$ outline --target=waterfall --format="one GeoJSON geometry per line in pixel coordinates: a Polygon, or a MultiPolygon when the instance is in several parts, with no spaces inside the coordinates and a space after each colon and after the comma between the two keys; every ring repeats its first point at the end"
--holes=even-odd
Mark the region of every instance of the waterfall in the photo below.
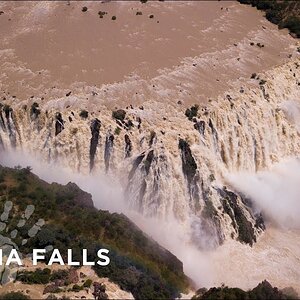
{"type": "Polygon", "coordinates": [[[233,189],[226,181],[224,174],[229,172],[248,171],[255,172],[266,169],[283,157],[299,155],[300,143],[297,127],[288,117],[285,102],[300,99],[299,76],[299,65],[297,61],[273,69],[261,75],[264,80],[247,88],[231,90],[212,101],[200,105],[196,116],[190,120],[186,117],[182,107],[177,105],[176,98],[173,105],[154,107],[152,99],[146,100],[142,108],[127,107],[122,121],[114,117],[109,109],[90,111],[84,119],[76,109],[51,107],[44,108],[42,103],[23,106],[3,104],[0,110],[0,149],[26,149],[33,153],[39,153],[45,160],[57,162],[77,172],[86,173],[101,170],[121,180],[128,205],[145,216],[162,218],[175,217],[178,221],[189,226],[191,230],[191,238],[200,248],[215,247],[227,239],[234,239],[252,245],[265,227],[262,213],[253,210],[251,199],[233,189]],[[205,241],[198,236],[207,236],[205,241]]]}

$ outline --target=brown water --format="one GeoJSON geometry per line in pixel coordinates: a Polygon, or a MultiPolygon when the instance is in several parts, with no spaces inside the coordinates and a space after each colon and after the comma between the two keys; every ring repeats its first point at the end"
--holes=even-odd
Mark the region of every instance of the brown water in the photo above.
{"type": "Polygon", "coordinates": [[[266,70],[287,60],[289,54],[293,52],[295,42],[286,31],[279,32],[275,26],[264,19],[261,12],[233,1],[192,1],[150,2],[143,4],[138,1],[97,2],[79,1],[70,2],[64,1],[50,2],[8,1],[0,3],[0,10],[5,11],[0,17],[0,87],[5,97],[15,96],[19,99],[25,99],[31,96],[44,97],[44,102],[50,99],[63,97],[70,90],[74,93],[82,93],[80,102],[93,101],[109,105],[113,103],[122,106],[129,104],[137,105],[150,98],[174,104],[179,100],[187,104],[206,101],[224,92],[231,86],[243,85],[244,77],[249,79],[252,73],[266,70]],[[96,90],[99,95],[90,100],[91,89],[96,90]],[[98,14],[100,10],[108,13],[101,19],[98,14]],[[82,12],[83,5],[88,7],[88,12],[82,12]],[[265,44],[263,48],[257,47],[257,43],[265,44]],[[116,16],[116,21],[111,20],[112,16],[116,16]],[[136,15],[139,10],[143,15],[136,15]]]}

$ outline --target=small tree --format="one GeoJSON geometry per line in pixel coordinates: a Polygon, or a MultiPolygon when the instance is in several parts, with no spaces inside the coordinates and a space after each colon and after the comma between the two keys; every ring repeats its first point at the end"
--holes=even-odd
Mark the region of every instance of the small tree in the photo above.
{"type": "Polygon", "coordinates": [[[79,114],[80,117],[84,119],[88,118],[88,111],[84,110],[82,110],[79,114]]]}
{"type": "Polygon", "coordinates": [[[115,119],[122,121],[124,121],[126,114],[126,112],[124,110],[120,109],[112,112],[112,117],[115,119]]]}

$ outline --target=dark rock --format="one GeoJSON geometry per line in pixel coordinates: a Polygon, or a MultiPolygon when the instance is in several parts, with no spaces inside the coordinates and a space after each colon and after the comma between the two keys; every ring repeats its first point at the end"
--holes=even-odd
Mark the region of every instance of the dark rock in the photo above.
{"type": "Polygon", "coordinates": [[[61,113],[57,112],[59,113],[56,113],[55,120],[56,118],[55,125],[55,136],[56,136],[61,133],[64,129],[64,119],[63,121],[61,113]]]}
{"type": "Polygon", "coordinates": [[[94,290],[92,294],[93,294],[95,300],[103,300],[108,299],[108,295],[105,293],[106,289],[106,286],[104,284],[100,283],[94,282],[93,287],[94,285],[94,290]]]}
{"type": "Polygon", "coordinates": [[[41,111],[39,108],[39,104],[35,102],[31,105],[30,114],[32,118],[33,119],[39,118],[37,117],[40,115],[41,111]]]}
{"type": "Polygon", "coordinates": [[[156,139],[156,133],[153,131],[152,130],[150,134],[149,147],[151,147],[152,146],[156,139]]]}
{"type": "Polygon", "coordinates": [[[205,121],[199,120],[201,121],[199,121],[194,124],[194,128],[199,131],[199,133],[203,136],[204,136],[205,126],[205,121]]]}
{"type": "Polygon", "coordinates": [[[142,121],[140,117],[137,117],[136,119],[138,123],[138,124],[137,128],[140,129],[142,121]]]}
{"type": "Polygon", "coordinates": [[[128,177],[129,181],[131,180],[134,175],[136,170],[139,166],[140,164],[143,160],[145,156],[145,153],[143,153],[140,155],[134,160],[132,168],[129,173],[128,177]]]}
{"type": "Polygon", "coordinates": [[[113,135],[109,133],[106,137],[105,145],[104,158],[105,163],[105,167],[106,173],[109,170],[110,160],[114,143],[114,137],[113,135]]]}
{"type": "Polygon", "coordinates": [[[44,288],[43,294],[52,293],[57,293],[61,291],[59,287],[57,285],[53,284],[49,285],[44,288]]]}
{"type": "MultiPolygon", "coordinates": [[[[78,188],[77,193],[75,198],[74,199],[76,203],[80,203],[85,204],[82,206],[94,208],[92,207],[94,207],[91,195],[81,190],[76,186],[78,188]],[[79,189],[80,191],[79,193],[78,191],[79,189]]],[[[79,282],[79,277],[76,269],[72,268],[69,271],[66,281],[67,286],[68,285],[71,284],[75,284],[79,282]]],[[[69,185],[68,183],[67,187],[69,185]]]]}
{"type": "Polygon", "coordinates": [[[188,144],[185,140],[181,139],[179,141],[179,148],[181,151],[182,170],[184,175],[187,180],[187,185],[191,200],[193,200],[196,210],[199,204],[199,197],[200,193],[199,188],[197,183],[199,180],[199,175],[197,172],[197,165],[190,148],[188,144]]]}
{"type": "Polygon", "coordinates": [[[149,151],[149,152],[146,158],[144,166],[145,167],[146,175],[148,175],[150,170],[151,165],[154,157],[154,150],[153,150],[149,151]]]}
{"type": "Polygon", "coordinates": [[[130,139],[128,135],[126,134],[124,138],[125,138],[125,158],[127,158],[131,156],[132,148],[132,144],[130,139]]]}
{"type": "Polygon", "coordinates": [[[182,166],[183,172],[187,179],[189,183],[191,183],[195,175],[196,175],[197,165],[192,155],[192,153],[188,144],[185,140],[181,139],[179,141],[179,149],[181,150],[182,166]]]}
{"type": "Polygon", "coordinates": [[[101,124],[100,120],[96,118],[92,120],[91,125],[90,127],[92,136],[90,142],[90,170],[91,172],[94,166],[94,161],[97,148],[99,140],[99,136],[101,125],[101,124]]]}
{"type": "Polygon", "coordinates": [[[221,202],[223,206],[225,212],[229,215],[232,220],[232,224],[238,233],[238,240],[252,246],[255,241],[256,243],[256,238],[252,224],[246,217],[243,210],[238,201],[238,195],[224,187],[223,189],[217,189],[221,197],[221,202]]]}

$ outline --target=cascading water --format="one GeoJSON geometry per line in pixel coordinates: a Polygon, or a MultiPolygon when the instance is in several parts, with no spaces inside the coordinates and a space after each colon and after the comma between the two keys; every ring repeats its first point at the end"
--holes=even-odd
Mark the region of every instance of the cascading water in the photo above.
{"type": "Polygon", "coordinates": [[[227,186],[224,174],[245,170],[254,172],[268,168],[282,157],[298,155],[300,147],[297,128],[286,117],[285,101],[299,99],[299,62],[296,60],[261,75],[262,80],[242,90],[228,92],[222,97],[205,105],[200,106],[197,116],[190,120],[184,115],[183,107],[177,105],[155,108],[151,99],[145,102],[142,108],[127,107],[124,118],[112,118],[112,112],[105,107],[101,107],[101,111],[89,111],[88,115],[83,117],[76,109],[52,107],[40,105],[35,102],[27,105],[2,103],[0,117],[0,143],[4,150],[17,149],[25,149],[33,153],[39,153],[46,160],[55,162],[82,173],[102,171],[119,178],[123,186],[128,205],[145,216],[166,219],[173,217],[190,228],[191,240],[200,248],[212,248],[231,238],[252,245],[261,231],[265,228],[261,213],[253,210],[251,200],[227,186]]]}

